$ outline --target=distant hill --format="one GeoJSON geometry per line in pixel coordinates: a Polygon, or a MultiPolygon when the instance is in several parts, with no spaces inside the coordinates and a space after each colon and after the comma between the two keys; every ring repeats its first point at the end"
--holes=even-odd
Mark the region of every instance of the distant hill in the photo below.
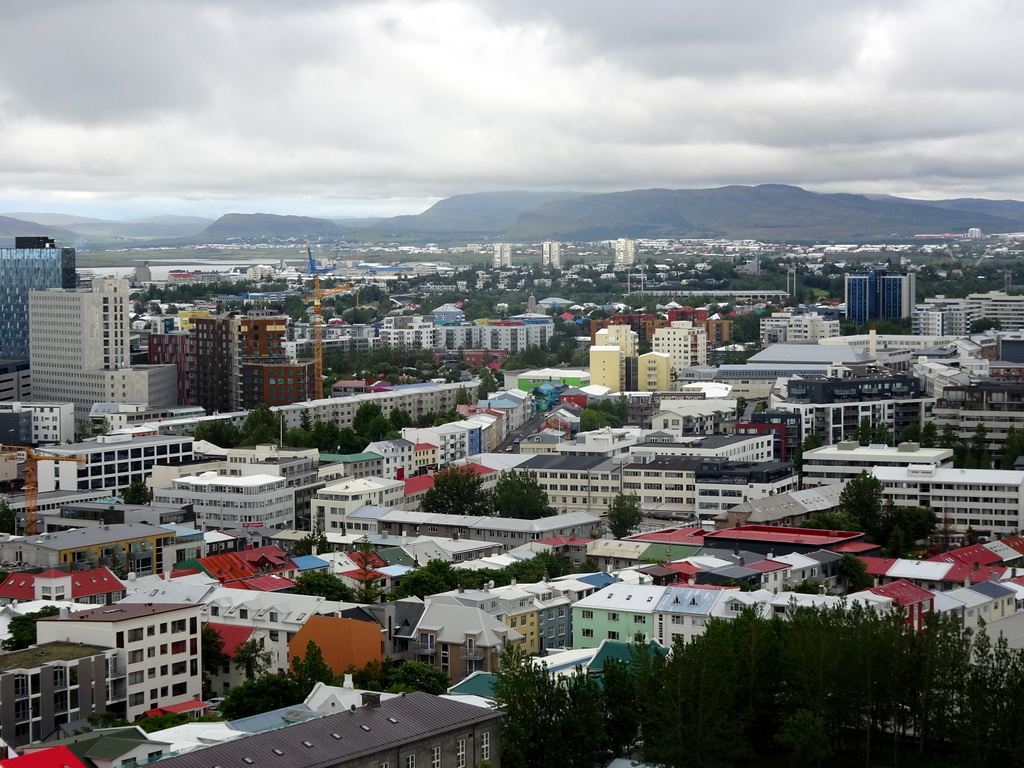
{"type": "Polygon", "coordinates": [[[781,185],[763,185],[755,187],[733,186],[711,189],[689,190],[654,189],[585,196],[545,204],[521,214],[515,225],[504,234],[503,240],[535,241],[547,238],[566,240],[594,240],[621,237],[716,237],[779,240],[882,238],[896,233],[905,236],[935,232],[962,232],[973,226],[988,232],[1012,231],[1019,228],[1019,222],[1005,217],[951,207],[947,208],[899,198],[873,199],[861,195],[812,193],[797,187],[781,185]]]}
{"type": "Polygon", "coordinates": [[[299,216],[268,214],[239,214],[235,213],[222,216],[200,232],[187,240],[198,243],[221,242],[230,238],[250,239],[257,238],[301,238],[323,236],[343,236],[350,230],[326,219],[299,216]]]}
{"type": "Polygon", "coordinates": [[[100,219],[55,213],[19,213],[10,215],[16,218],[41,224],[62,227],[75,233],[90,241],[103,240],[172,238],[193,236],[210,225],[214,220],[200,217],[167,215],[150,217],[126,221],[100,219]]]}
{"type": "Polygon", "coordinates": [[[0,215],[0,247],[13,247],[15,237],[24,236],[43,236],[52,238],[65,247],[72,247],[78,238],[75,233],[62,227],[50,226],[20,219],[0,215]]]}
{"type": "Polygon", "coordinates": [[[869,199],[880,200],[895,200],[909,203],[972,213],[979,213],[1011,220],[1024,225],[1024,202],[1013,200],[992,200],[981,198],[967,198],[936,200],[921,200],[883,195],[868,195],[869,199]]]}
{"type": "Polygon", "coordinates": [[[520,215],[547,203],[578,197],[579,193],[549,193],[517,191],[457,195],[440,201],[421,214],[400,216],[382,220],[377,224],[360,232],[360,236],[374,237],[449,236],[467,236],[496,237],[502,235],[515,225],[520,215]]]}

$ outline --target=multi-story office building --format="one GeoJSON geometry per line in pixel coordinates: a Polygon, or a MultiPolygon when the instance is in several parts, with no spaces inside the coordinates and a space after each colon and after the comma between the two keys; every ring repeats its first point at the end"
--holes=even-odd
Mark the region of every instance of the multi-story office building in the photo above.
{"type": "Polygon", "coordinates": [[[181,477],[172,480],[169,488],[154,488],[154,503],[170,505],[194,505],[197,527],[213,530],[227,528],[283,529],[295,527],[295,513],[294,490],[288,487],[286,478],[268,474],[225,476],[210,471],[198,475],[181,477]]]}
{"type": "Polygon", "coordinates": [[[823,317],[814,312],[804,313],[787,311],[774,313],[769,317],[761,319],[760,328],[762,344],[816,342],[821,339],[838,337],[840,333],[840,322],[823,317]]]}
{"type": "Polygon", "coordinates": [[[917,443],[906,442],[893,447],[878,444],[863,446],[853,440],[806,451],[802,454],[802,484],[805,489],[826,485],[841,485],[857,476],[863,471],[870,471],[875,467],[906,467],[913,464],[940,467],[951,466],[953,450],[944,448],[923,448],[917,443]]]}
{"type": "Polygon", "coordinates": [[[30,366],[28,358],[6,360],[0,359],[0,402],[23,401],[31,400],[32,395],[30,366]]]}
{"type": "Polygon", "coordinates": [[[74,409],[72,403],[16,402],[0,402],[0,444],[31,445],[37,446],[63,443],[74,439],[74,409]],[[28,427],[27,437],[23,435],[15,440],[3,425],[16,416],[24,416],[28,427]]]}
{"type": "Polygon", "coordinates": [[[510,244],[502,243],[496,243],[491,247],[493,248],[492,263],[493,268],[497,269],[511,267],[512,263],[512,248],[510,244]]]}
{"type": "Polygon", "coordinates": [[[120,717],[131,721],[142,717],[147,710],[188,702],[201,696],[200,606],[193,604],[159,603],[137,603],[103,607],[38,620],[36,625],[39,643],[72,642],[117,650],[117,663],[106,669],[108,686],[107,709],[120,717]]]}
{"type": "Polygon", "coordinates": [[[45,237],[16,237],[15,248],[0,248],[0,359],[29,358],[29,295],[31,291],[42,291],[54,288],[73,290],[76,286],[75,259],[75,248],[57,248],[53,240],[45,237]]]}
{"type": "Polygon", "coordinates": [[[0,542],[0,560],[22,567],[33,566],[44,568],[69,568],[74,571],[93,569],[99,566],[124,567],[126,571],[140,574],[163,573],[174,563],[165,562],[164,549],[175,544],[175,536],[169,529],[145,524],[120,524],[14,538],[0,542]]]}
{"type": "Polygon", "coordinates": [[[845,278],[846,317],[859,326],[873,319],[891,319],[908,318],[912,316],[916,298],[916,275],[912,273],[891,273],[881,269],[877,269],[859,273],[847,274],[845,278]]]}
{"type": "MultiPolygon", "coordinates": [[[[1003,291],[990,291],[983,293],[973,293],[963,298],[949,298],[941,295],[927,298],[915,308],[926,316],[932,313],[948,314],[948,318],[943,321],[947,324],[942,330],[949,335],[964,335],[969,333],[971,323],[975,320],[983,318],[998,320],[1002,330],[1024,330],[1024,295],[1011,295],[1003,291]]],[[[933,329],[933,335],[939,335],[933,329]]]]}
{"type": "Polygon", "coordinates": [[[547,269],[561,269],[560,254],[560,243],[553,241],[546,241],[542,243],[541,267],[547,269]]]}
{"type": "Polygon", "coordinates": [[[186,330],[175,330],[173,320],[168,318],[161,321],[158,331],[151,332],[148,337],[147,355],[149,365],[175,365],[177,373],[177,405],[194,405],[192,368],[195,360],[195,335],[186,330]]]}
{"type": "Polygon", "coordinates": [[[73,402],[76,421],[86,421],[93,404],[100,402],[134,402],[155,405],[173,405],[177,397],[176,369],[171,366],[133,366],[131,362],[129,285],[127,280],[103,279],[93,282],[91,290],[52,289],[45,291],[32,291],[29,295],[30,354],[34,401],[73,402]]]}
{"type": "Polygon", "coordinates": [[[912,330],[915,335],[926,336],[965,336],[969,334],[971,325],[975,318],[973,309],[966,305],[966,299],[954,299],[947,301],[942,296],[931,299],[926,299],[924,304],[916,304],[912,319],[912,330]]]}
{"type": "Polygon", "coordinates": [[[985,381],[978,384],[946,386],[938,397],[932,411],[932,416],[940,434],[949,425],[960,440],[970,441],[980,424],[984,426],[990,451],[997,452],[1002,450],[1008,430],[1013,428],[1019,431],[1024,428],[1024,384],[1009,382],[985,381]]]}

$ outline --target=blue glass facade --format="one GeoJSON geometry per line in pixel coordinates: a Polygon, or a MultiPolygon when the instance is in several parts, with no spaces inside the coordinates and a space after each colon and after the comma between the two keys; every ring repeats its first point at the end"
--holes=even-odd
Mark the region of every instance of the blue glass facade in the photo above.
{"type": "Polygon", "coordinates": [[[884,270],[873,270],[868,272],[851,274],[846,275],[846,314],[848,319],[856,324],[861,325],[873,319],[895,319],[910,316],[915,299],[915,282],[913,274],[889,273],[884,270]]]}
{"type": "Polygon", "coordinates": [[[76,283],[75,268],[75,250],[71,248],[0,248],[0,358],[29,358],[29,318],[28,307],[30,291],[54,288],[74,288],[76,283]]]}

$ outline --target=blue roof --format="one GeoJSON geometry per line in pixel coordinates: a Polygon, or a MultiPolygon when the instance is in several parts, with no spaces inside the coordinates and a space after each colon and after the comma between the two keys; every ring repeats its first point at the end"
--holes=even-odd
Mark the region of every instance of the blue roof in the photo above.
{"type": "Polygon", "coordinates": [[[1013,590],[995,582],[989,581],[984,581],[970,585],[970,589],[991,598],[999,598],[1008,597],[1016,594],[1013,590]]]}
{"type": "Polygon", "coordinates": [[[453,694],[476,695],[488,698],[494,698],[492,687],[496,679],[495,675],[491,673],[482,671],[475,671],[460,682],[454,685],[448,689],[448,693],[453,694]]]}
{"type": "Polygon", "coordinates": [[[323,714],[310,708],[304,703],[299,703],[291,706],[231,721],[227,724],[235,730],[251,733],[258,733],[283,727],[301,721],[323,716],[323,714]]]}
{"type": "Polygon", "coordinates": [[[313,555],[304,555],[291,558],[300,571],[327,568],[329,567],[329,562],[313,555]]]}
{"type": "Polygon", "coordinates": [[[576,580],[583,582],[600,589],[610,584],[615,582],[615,578],[606,572],[601,571],[593,574],[575,574],[570,577],[576,580]]]}
{"type": "Polygon", "coordinates": [[[178,538],[188,538],[203,539],[203,532],[191,527],[172,524],[165,524],[158,526],[173,532],[178,538]]]}

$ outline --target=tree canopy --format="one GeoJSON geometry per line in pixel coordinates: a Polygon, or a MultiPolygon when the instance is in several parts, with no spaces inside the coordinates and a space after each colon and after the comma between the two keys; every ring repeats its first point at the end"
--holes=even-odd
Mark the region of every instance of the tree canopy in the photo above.
{"type": "Polygon", "coordinates": [[[624,538],[632,533],[642,521],[643,515],[639,498],[635,493],[619,493],[609,506],[608,515],[608,523],[613,536],[618,539],[624,538]]]}
{"type": "Polygon", "coordinates": [[[483,489],[484,479],[470,466],[464,465],[449,468],[436,473],[434,477],[434,485],[426,491],[421,502],[421,510],[426,513],[439,514],[452,514],[476,516],[490,515],[493,510],[490,494],[483,489]]]}
{"type": "Polygon", "coordinates": [[[500,472],[492,497],[495,513],[502,517],[512,517],[524,519],[536,519],[553,515],[557,512],[549,503],[548,495],[539,484],[536,474],[531,472],[518,472],[513,469],[500,472]]]}

